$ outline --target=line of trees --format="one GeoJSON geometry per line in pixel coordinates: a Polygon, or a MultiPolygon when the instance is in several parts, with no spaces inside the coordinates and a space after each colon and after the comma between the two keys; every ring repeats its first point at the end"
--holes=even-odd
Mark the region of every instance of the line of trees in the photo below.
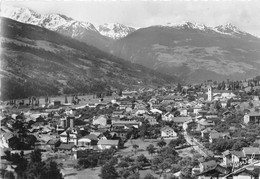
{"type": "MultiPolygon", "coordinates": [[[[51,159],[50,159],[46,161],[42,161],[41,155],[41,151],[39,150],[34,150],[30,155],[30,157],[28,161],[24,156],[24,154],[22,150],[20,154],[11,154],[8,150],[6,153],[6,158],[7,160],[12,162],[12,164],[17,166],[15,169],[15,173],[11,174],[8,175],[12,176],[16,175],[17,179],[36,179],[34,178],[43,179],[63,179],[62,175],[60,171],[60,166],[56,162],[51,159]]],[[[5,172],[2,175],[3,179],[6,174],[5,172]]]]}

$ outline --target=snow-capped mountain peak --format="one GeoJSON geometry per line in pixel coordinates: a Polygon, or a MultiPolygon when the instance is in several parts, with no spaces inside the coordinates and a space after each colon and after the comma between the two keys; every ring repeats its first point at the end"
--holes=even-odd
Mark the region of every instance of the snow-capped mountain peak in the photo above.
{"type": "Polygon", "coordinates": [[[119,23],[106,23],[102,25],[100,25],[98,26],[98,30],[102,35],[107,36],[113,39],[117,39],[122,38],[135,31],[137,29],[135,29],[131,27],[129,27],[119,23]]]}
{"type": "Polygon", "coordinates": [[[16,20],[20,22],[27,23],[35,25],[38,25],[42,17],[43,16],[30,9],[22,7],[18,7],[2,6],[1,9],[1,16],[4,17],[10,18],[16,20]]]}
{"type": "Polygon", "coordinates": [[[232,35],[235,34],[245,34],[245,32],[243,32],[235,26],[230,23],[227,23],[229,24],[217,26],[213,28],[215,31],[220,33],[232,35]]]}
{"type": "Polygon", "coordinates": [[[51,30],[55,30],[59,27],[65,24],[69,23],[74,20],[73,19],[59,14],[47,14],[49,15],[44,15],[41,20],[40,23],[40,25],[46,28],[51,30]]]}
{"type": "Polygon", "coordinates": [[[205,31],[209,28],[203,24],[194,23],[186,21],[185,22],[177,23],[167,23],[165,26],[178,29],[195,29],[203,31],[205,31]]]}
{"type": "Polygon", "coordinates": [[[97,31],[93,24],[86,22],[80,22],[61,14],[54,14],[56,13],[42,15],[37,13],[30,9],[22,7],[5,6],[1,6],[1,16],[4,17],[10,18],[20,22],[26,23],[43,27],[53,31],[57,31],[59,28],[59,30],[64,27],[65,29],[69,26],[73,25],[73,27],[78,29],[79,27],[84,28],[86,29],[84,30],[90,30],[97,31]]]}

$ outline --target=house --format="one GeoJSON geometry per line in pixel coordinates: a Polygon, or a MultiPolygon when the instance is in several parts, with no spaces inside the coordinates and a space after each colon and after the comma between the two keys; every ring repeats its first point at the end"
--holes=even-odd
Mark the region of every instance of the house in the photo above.
{"type": "Polygon", "coordinates": [[[121,118],[124,117],[124,110],[116,110],[115,112],[114,110],[111,116],[113,117],[117,117],[121,118]]]}
{"type": "Polygon", "coordinates": [[[228,132],[226,133],[212,132],[210,133],[209,134],[209,142],[212,143],[213,143],[213,141],[220,138],[226,139],[229,138],[227,139],[231,138],[229,133],[228,132]]]}
{"type": "Polygon", "coordinates": [[[243,150],[243,154],[249,159],[254,160],[260,160],[260,148],[256,147],[243,147],[242,152],[243,150]]]}
{"type": "Polygon", "coordinates": [[[124,110],[129,107],[132,108],[132,102],[128,101],[121,101],[119,107],[120,110],[124,110]]]}
{"type": "Polygon", "coordinates": [[[200,106],[197,106],[193,107],[193,113],[197,115],[198,115],[201,110],[202,110],[200,106]]]}
{"type": "Polygon", "coordinates": [[[200,168],[200,173],[195,176],[198,176],[198,179],[218,179],[224,176],[229,173],[229,170],[227,168],[223,167],[218,164],[217,164],[215,160],[211,160],[199,164],[200,168]]]}
{"type": "Polygon", "coordinates": [[[249,114],[245,114],[244,117],[244,123],[246,124],[251,123],[259,125],[260,123],[260,112],[250,112],[249,114]]]}
{"type": "Polygon", "coordinates": [[[211,160],[209,161],[204,161],[199,164],[200,172],[202,172],[208,170],[209,168],[213,168],[216,167],[217,164],[215,160],[211,160]]]}
{"type": "Polygon", "coordinates": [[[160,129],[161,133],[161,137],[166,138],[178,137],[177,136],[177,134],[174,130],[174,129],[168,126],[166,126],[160,129]]]}
{"type": "Polygon", "coordinates": [[[46,145],[47,145],[52,149],[54,149],[60,145],[61,143],[59,139],[49,139],[51,140],[47,141],[46,145]]]}
{"type": "Polygon", "coordinates": [[[234,166],[233,167],[237,168],[243,165],[247,164],[248,159],[246,157],[242,151],[230,151],[231,157],[231,162],[232,162],[234,166]]]}
{"type": "Polygon", "coordinates": [[[198,179],[218,179],[222,178],[227,175],[230,171],[226,168],[222,166],[217,164],[215,167],[209,168],[206,170],[196,175],[197,177],[198,175],[198,179]]]}
{"type": "Polygon", "coordinates": [[[132,127],[137,128],[138,128],[141,123],[134,120],[132,121],[125,121],[121,120],[119,121],[112,121],[112,130],[117,128],[117,129],[119,128],[124,129],[128,129],[132,127]]]}
{"type": "Polygon", "coordinates": [[[233,115],[233,114],[230,110],[227,110],[221,114],[226,118],[233,115]]]}
{"type": "Polygon", "coordinates": [[[60,136],[60,141],[63,143],[68,143],[68,133],[65,131],[61,133],[60,136]]]}
{"type": "Polygon", "coordinates": [[[61,145],[56,148],[58,151],[64,151],[71,152],[75,150],[75,145],[72,143],[67,144],[61,143],[63,144],[59,144],[61,145]]]}
{"type": "Polygon", "coordinates": [[[161,104],[152,104],[152,106],[149,106],[153,109],[161,109],[159,108],[163,105],[161,104]]]}
{"type": "Polygon", "coordinates": [[[157,113],[162,114],[162,111],[157,109],[151,109],[150,112],[154,114],[156,114],[157,113]]]}
{"type": "Polygon", "coordinates": [[[246,164],[247,164],[247,159],[243,153],[242,151],[231,151],[227,150],[222,153],[223,157],[223,166],[237,168],[242,166],[246,164]]]}
{"type": "Polygon", "coordinates": [[[115,146],[117,149],[119,145],[119,140],[99,140],[97,144],[98,148],[98,149],[102,150],[112,148],[110,147],[115,146]]]}
{"type": "Polygon", "coordinates": [[[196,123],[198,124],[197,129],[199,131],[203,130],[207,128],[211,128],[211,127],[215,126],[215,125],[214,121],[205,119],[206,118],[204,118],[200,120],[196,123]]]}
{"type": "Polygon", "coordinates": [[[230,90],[213,90],[213,96],[216,96],[218,95],[221,96],[216,99],[222,98],[220,99],[230,99],[234,97],[236,97],[236,95],[230,90]]]}
{"type": "Polygon", "coordinates": [[[213,131],[211,128],[207,128],[201,131],[201,136],[202,138],[209,137],[209,133],[211,132],[215,133],[213,132],[217,132],[217,131],[213,129],[213,131]]]}
{"type": "Polygon", "coordinates": [[[105,127],[107,124],[107,117],[104,115],[100,115],[99,117],[95,117],[94,115],[93,120],[93,125],[99,125],[103,127],[105,127]]]}
{"type": "Polygon", "coordinates": [[[136,116],[141,116],[147,112],[147,109],[138,109],[135,113],[136,116]]]}
{"type": "Polygon", "coordinates": [[[218,118],[218,115],[214,113],[207,113],[203,116],[208,119],[213,118],[218,118]]]}
{"type": "Polygon", "coordinates": [[[188,114],[188,110],[184,108],[185,109],[181,109],[179,110],[180,112],[180,116],[187,116],[188,114]]]}
{"type": "Polygon", "coordinates": [[[192,120],[192,118],[188,116],[189,117],[174,117],[173,120],[178,126],[183,126],[183,124],[187,122],[192,120]]]}
{"type": "Polygon", "coordinates": [[[158,123],[155,117],[151,116],[145,116],[145,120],[147,120],[148,121],[150,125],[154,125],[158,124],[158,123]]]}
{"type": "Polygon", "coordinates": [[[162,116],[162,120],[165,121],[172,121],[174,117],[174,115],[172,113],[168,112],[163,115],[162,116]]]}
{"type": "Polygon", "coordinates": [[[128,98],[137,97],[138,96],[138,92],[136,91],[131,91],[126,90],[122,91],[122,97],[124,98],[128,98]]]}
{"type": "Polygon", "coordinates": [[[81,147],[88,147],[89,149],[90,145],[96,145],[98,141],[98,137],[97,136],[93,134],[88,134],[90,135],[87,135],[78,139],[78,146],[81,147]]]}
{"type": "Polygon", "coordinates": [[[159,100],[158,102],[158,99],[157,99],[153,97],[154,98],[152,98],[148,101],[153,104],[158,104],[159,100]]]}
{"type": "Polygon", "coordinates": [[[171,104],[175,102],[175,98],[177,98],[173,95],[169,95],[164,97],[162,102],[160,103],[165,104],[168,105],[166,104],[171,104]]]}

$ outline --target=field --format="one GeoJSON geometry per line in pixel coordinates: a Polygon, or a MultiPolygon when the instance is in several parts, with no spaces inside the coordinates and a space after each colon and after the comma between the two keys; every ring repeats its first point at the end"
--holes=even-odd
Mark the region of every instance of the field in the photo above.
{"type": "MultiPolygon", "coordinates": [[[[146,152],[146,147],[151,144],[152,144],[157,148],[158,148],[156,144],[161,139],[146,139],[144,140],[138,139],[134,140],[129,140],[126,144],[125,142],[125,147],[124,149],[120,149],[116,154],[117,155],[126,156],[130,156],[134,158],[142,154],[146,156],[148,159],[152,159],[153,156],[149,155],[147,151],[146,152]],[[132,146],[135,144],[139,146],[139,147],[136,152],[136,153],[132,146]]],[[[59,162],[63,163],[64,168],[61,170],[65,179],[84,179],[86,178],[91,179],[95,179],[100,178],[99,176],[101,168],[102,167],[98,167],[91,169],[78,170],[73,168],[73,163],[76,164],[76,161],[70,160],[64,160],[59,162]]],[[[191,158],[196,153],[192,152],[191,153],[192,147],[189,147],[184,149],[178,150],[179,155],[182,157],[190,156],[191,158]]],[[[159,175],[154,173],[155,172],[150,169],[147,169],[139,171],[141,179],[142,178],[147,174],[149,173],[158,178],[159,178],[159,175]]],[[[170,139],[165,140],[167,144],[169,143],[170,139]]]]}
{"type": "Polygon", "coordinates": [[[78,171],[77,169],[71,168],[66,168],[61,170],[62,173],[65,179],[87,179],[85,178],[90,179],[97,179],[101,177],[97,176],[101,173],[100,172],[101,167],[96,167],[94,168],[86,169],[78,171]]]}

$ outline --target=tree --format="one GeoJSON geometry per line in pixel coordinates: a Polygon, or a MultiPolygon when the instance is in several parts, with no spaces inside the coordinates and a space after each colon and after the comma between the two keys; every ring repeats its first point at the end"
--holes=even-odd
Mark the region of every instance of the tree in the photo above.
{"type": "Polygon", "coordinates": [[[156,149],[155,148],[153,144],[149,144],[151,145],[148,145],[146,149],[151,156],[153,155],[151,154],[154,154],[156,149]]]}
{"type": "Polygon", "coordinates": [[[179,145],[178,142],[179,144],[178,140],[173,139],[168,143],[168,147],[174,148],[179,145]]]}
{"type": "Polygon", "coordinates": [[[194,167],[199,165],[198,159],[196,159],[193,157],[194,158],[188,157],[184,157],[186,158],[181,158],[183,159],[179,160],[178,164],[182,167],[184,167],[189,166],[194,167]]]}
{"type": "Polygon", "coordinates": [[[187,167],[183,167],[181,170],[181,173],[180,178],[183,179],[192,179],[193,178],[192,175],[192,167],[188,166],[185,166],[187,167]]]}
{"type": "Polygon", "coordinates": [[[211,151],[216,151],[214,152],[220,153],[225,152],[223,151],[232,149],[234,142],[233,140],[220,138],[218,139],[209,146],[211,147],[209,147],[211,151]]]}
{"type": "Polygon", "coordinates": [[[158,179],[149,173],[148,174],[147,173],[143,179],[158,179]]]}
{"type": "Polygon", "coordinates": [[[10,171],[6,171],[4,174],[4,177],[2,178],[7,179],[15,179],[14,173],[10,171]]]}
{"type": "Polygon", "coordinates": [[[158,142],[157,145],[158,146],[161,148],[165,146],[166,144],[167,143],[163,140],[162,140],[158,142]]]}
{"type": "Polygon", "coordinates": [[[136,160],[136,164],[139,166],[141,167],[139,168],[142,168],[146,166],[146,164],[150,163],[149,162],[147,158],[142,154],[142,155],[137,156],[136,160]]]}
{"type": "Polygon", "coordinates": [[[121,161],[118,165],[118,167],[120,167],[124,169],[128,167],[129,167],[129,166],[128,162],[127,162],[123,160],[124,161],[121,161]]]}
{"type": "Polygon", "coordinates": [[[120,170],[119,172],[121,176],[121,177],[126,178],[128,178],[131,174],[132,173],[128,170],[123,169],[125,170],[120,170]]]}
{"type": "Polygon", "coordinates": [[[27,135],[24,139],[24,143],[25,141],[26,145],[27,143],[30,148],[35,145],[35,144],[37,140],[37,138],[33,135],[27,135]]]}
{"type": "Polygon", "coordinates": [[[146,134],[147,128],[147,123],[145,122],[143,123],[142,124],[140,128],[139,134],[142,140],[144,140],[146,134]]]}
{"type": "Polygon", "coordinates": [[[160,168],[163,174],[167,168],[168,170],[171,166],[171,162],[172,163],[171,159],[168,158],[168,159],[163,160],[163,162],[159,163],[159,170],[160,168]]]}
{"type": "Polygon", "coordinates": [[[140,179],[140,175],[139,172],[134,172],[136,173],[132,173],[129,177],[128,175],[127,179],[140,179]]]}
{"type": "Polygon", "coordinates": [[[11,137],[13,138],[9,139],[9,144],[10,148],[15,149],[16,149],[20,148],[21,144],[20,139],[16,137],[11,137]]]}
{"type": "Polygon", "coordinates": [[[142,154],[138,156],[137,155],[136,161],[140,163],[148,163],[148,159],[142,154]]]}
{"type": "Polygon", "coordinates": [[[135,151],[135,155],[137,151],[137,147],[138,148],[140,147],[136,144],[135,144],[131,147],[133,147],[135,151]]]}
{"type": "Polygon", "coordinates": [[[241,140],[239,140],[235,142],[232,147],[232,150],[240,151],[243,147],[247,147],[249,145],[247,143],[241,140]]]}
{"type": "Polygon", "coordinates": [[[89,155],[87,158],[87,159],[89,162],[89,166],[93,168],[97,166],[98,162],[98,156],[96,155],[89,155]]]}
{"type": "Polygon", "coordinates": [[[53,161],[49,161],[49,162],[45,164],[44,170],[42,175],[41,178],[44,179],[63,179],[62,174],[60,171],[60,169],[58,167],[57,163],[53,161]]]}
{"type": "Polygon", "coordinates": [[[101,169],[101,173],[100,177],[104,179],[114,179],[118,177],[118,173],[116,171],[115,167],[109,163],[106,163],[101,169]]]}
{"type": "Polygon", "coordinates": [[[250,101],[248,104],[250,108],[253,108],[254,106],[254,104],[250,101]]]}
{"type": "Polygon", "coordinates": [[[163,162],[163,158],[161,156],[157,156],[153,158],[152,161],[151,167],[154,172],[159,169],[159,164],[163,162]]]}
{"type": "Polygon", "coordinates": [[[31,161],[29,161],[33,163],[40,162],[42,161],[41,156],[41,151],[39,150],[35,150],[31,153],[30,157],[31,161]]]}
{"type": "Polygon", "coordinates": [[[90,164],[89,160],[86,158],[80,158],[78,161],[78,165],[84,168],[89,168],[90,164]]]}

